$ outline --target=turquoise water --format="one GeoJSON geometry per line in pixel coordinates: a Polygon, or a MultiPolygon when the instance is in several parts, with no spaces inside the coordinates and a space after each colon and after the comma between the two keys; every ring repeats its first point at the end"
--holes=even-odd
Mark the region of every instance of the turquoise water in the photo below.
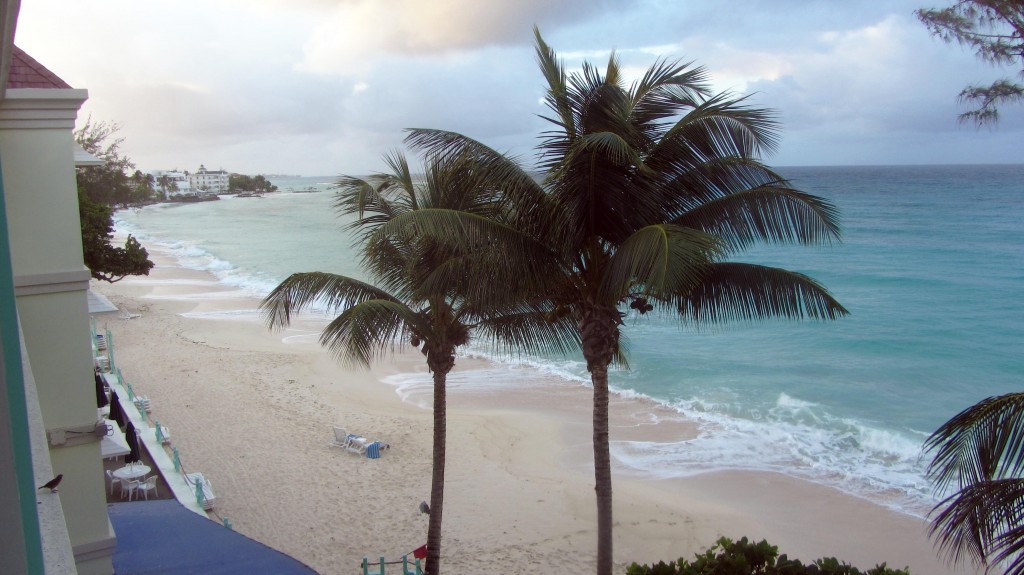
{"type": "MultiPolygon", "coordinates": [[[[841,209],[844,234],[842,244],[811,248],[792,246],[754,249],[736,259],[785,267],[818,278],[852,312],[848,318],[826,323],[774,322],[693,330],[668,317],[627,318],[631,370],[612,373],[612,383],[620,393],[648,396],[700,421],[704,432],[697,440],[675,444],[612,441],[616,461],[641,473],[672,477],[725,468],[774,470],[833,485],[918,515],[935,501],[922,475],[921,441],[947,418],[984,397],[1020,389],[1024,363],[1024,310],[1017,299],[1024,291],[1024,166],[784,168],[780,170],[799,188],[831,199],[841,209]]],[[[211,270],[223,281],[263,295],[291,272],[318,270],[361,276],[350,238],[332,207],[329,177],[274,181],[285,193],[184,205],[161,205],[117,213],[119,229],[137,234],[141,241],[169,246],[187,266],[211,270]],[[323,193],[287,193],[313,186],[323,193]]],[[[530,359],[531,366],[583,385],[588,379],[580,358],[530,359]]],[[[517,385],[532,370],[504,370],[504,378],[487,374],[488,385],[517,385]]],[[[457,377],[455,384],[473,379],[472,373],[457,377]]],[[[417,376],[409,376],[405,384],[418,385],[417,376]]]]}

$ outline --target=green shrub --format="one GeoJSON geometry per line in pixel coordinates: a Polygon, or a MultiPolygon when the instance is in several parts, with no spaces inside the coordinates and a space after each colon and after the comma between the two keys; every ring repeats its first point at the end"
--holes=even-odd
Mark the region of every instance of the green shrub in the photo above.
{"type": "Polygon", "coordinates": [[[752,543],[745,537],[736,542],[724,537],[702,554],[697,554],[692,562],[682,558],[673,563],[659,562],[651,566],[634,563],[627,568],[626,575],[910,575],[907,569],[899,570],[889,569],[884,563],[865,572],[831,557],[819,559],[806,565],[795,559],[790,559],[784,554],[780,556],[777,548],[764,541],[752,543]]]}

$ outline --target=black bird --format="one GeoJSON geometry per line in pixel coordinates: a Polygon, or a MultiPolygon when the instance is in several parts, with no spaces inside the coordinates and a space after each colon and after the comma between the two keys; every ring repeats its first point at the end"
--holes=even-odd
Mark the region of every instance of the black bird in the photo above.
{"type": "Polygon", "coordinates": [[[57,488],[63,477],[62,473],[57,475],[57,476],[37,489],[39,490],[46,489],[50,489],[53,494],[59,490],[57,488]]]}
{"type": "Polygon", "coordinates": [[[424,514],[429,514],[430,511],[428,503],[424,501],[420,503],[419,510],[424,514]]]}

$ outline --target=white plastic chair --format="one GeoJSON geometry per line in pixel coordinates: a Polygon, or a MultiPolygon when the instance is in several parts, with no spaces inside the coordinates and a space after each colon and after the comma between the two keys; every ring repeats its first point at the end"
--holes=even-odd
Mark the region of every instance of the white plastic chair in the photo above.
{"type": "Polygon", "coordinates": [[[154,475],[149,477],[143,482],[137,482],[136,492],[141,491],[146,501],[148,501],[148,493],[153,490],[155,494],[158,494],[157,477],[158,476],[154,475]]]}
{"type": "Polygon", "coordinates": [[[109,495],[113,497],[114,486],[120,482],[120,479],[114,478],[111,470],[106,470],[105,473],[107,477],[109,485],[109,495]]]}
{"type": "Polygon", "coordinates": [[[132,495],[136,493],[140,490],[141,486],[140,482],[136,480],[130,480],[128,481],[122,480],[122,498],[125,491],[127,491],[129,503],[132,499],[132,495]]]}

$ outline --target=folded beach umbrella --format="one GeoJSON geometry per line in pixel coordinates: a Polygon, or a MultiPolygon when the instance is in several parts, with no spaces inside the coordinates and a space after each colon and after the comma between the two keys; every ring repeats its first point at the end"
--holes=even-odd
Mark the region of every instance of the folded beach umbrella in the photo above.
{"type": "Polygon", "coordinates": [[[141,457],[137,434],[134,426],[129,420],[125,434],[130,451],[125,459],[126,463],[134,463],[140,461],[141,457]]]}
{"type": "Polygon", "coordinates": [[[119,429],[124,430],[127,419],[124,414],[121,407],[117,393],[112,390],[111,393],[109,419],[113,420],[118,425],[119,429]]]}
{"type": "Polygon", "coordinates": [[[104,383],[102,378],[98,372],[94,372],[96,389],[97,408],[101,408],[105,406],[109,403],[106,393],[104,383]]]}

